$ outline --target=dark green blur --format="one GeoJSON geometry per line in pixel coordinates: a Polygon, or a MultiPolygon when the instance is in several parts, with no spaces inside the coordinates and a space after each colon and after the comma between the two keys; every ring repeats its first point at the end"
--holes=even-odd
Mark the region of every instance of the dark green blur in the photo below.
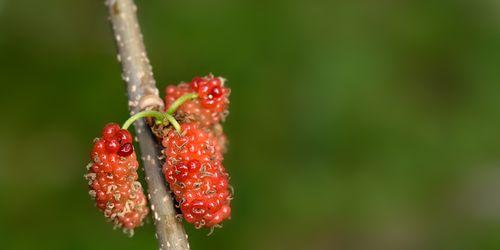
{"type": "MultiPolygon", "coordinates": [[[[226,77],[232,89],[230,115],[224,127],[231,143],[225,162],[236,190],[231,221],[207,238],[208,230],[197,230],[186,224],[192,249],[385,249],[434,249],[439,250],[500,249],[500,2],[493,0],[460,1],[430,0],[419,1],[219,0],[137,0],[146,45],[161,93],[166,85],[211,72],[226,77]]],[[[130,239],[112,227],[92,205],[83,176],[93,139],[108,121],[122,122],[128,117],[127,101],[103,0],[0,0],[0,249],[157,249],[151,220],[130,239]]]]}

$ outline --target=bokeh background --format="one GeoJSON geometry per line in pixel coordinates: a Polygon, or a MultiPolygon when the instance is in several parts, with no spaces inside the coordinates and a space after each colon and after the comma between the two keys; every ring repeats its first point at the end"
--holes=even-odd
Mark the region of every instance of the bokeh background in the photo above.
{"type": "MultiPolygon", "coordinates": [[[[186,226],[193,249],[500,249],[500,2],[495,0],[354,1],[244,0],[240,1],[220,0],[203,1],[137,0],[141,24],[159,88],[210,72],[227,77],[231,89],[231,113],[225,125],[231,144],[225,163],[236,191],[232,220],[207,238],[208,231],[186,226]]],[[[111,228],[89,199],[83,177],[92,140],[108,121],[123,122],[127,116],[127,102],[103,1],[31,0],[0,0],[0,227],[0,249],[157,249],[151,219],[132,239],[111,228]]]]}

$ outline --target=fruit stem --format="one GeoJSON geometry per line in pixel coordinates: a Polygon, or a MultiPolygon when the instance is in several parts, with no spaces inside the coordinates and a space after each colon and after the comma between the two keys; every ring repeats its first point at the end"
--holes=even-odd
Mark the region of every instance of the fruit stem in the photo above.
{"type": "Polygon", "coordinates": [[[173,116],[170,115],[170,114],[152,110],[146,110],[137,113],[132,116],[123,124],[122,129],[128,129],[133,123],[139,119],[147,117],[152,117],[156,118],[157,122],[164,125],[171,124],[172,124],[175,129],[180,132],[180,126],[173,116]]]}
{"type": "Polygon", "coordinates": [[[177,132],[181,132],[180,124],[177,121],[173,116],[167,113],[163,113],[165,117],[172,125],[176,130],[177,132]]]}
{"type": "Polygon", "coordinates": [[[196,99],[198,96],[198,94],[196,93],[188,93],[183,95],[174,101],[170,106],[167,111],[168,114],[172,115],[177,109],[179,107],[187,101],[196,99]]]}

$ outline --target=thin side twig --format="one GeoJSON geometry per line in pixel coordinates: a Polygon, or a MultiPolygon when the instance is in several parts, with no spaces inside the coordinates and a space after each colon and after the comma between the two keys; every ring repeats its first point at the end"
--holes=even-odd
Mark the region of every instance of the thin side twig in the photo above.
{"type": "MultiPolygon", "coordinates": [[[[109,16],[112,26],[118,50],[118,59],[121,63],[122,69],[122,78],[126,82],[129,101],[129,108],[132,115],[144,109],[163,109],[163,103],[158,94],[150,63],[147,57],[136,15],[136,7],[133,0],[107,0],[106,4],[109,10],[109,16]]],[[[187,236],[182,225],[177,219],[174,203],[161,172],[160,151],[149,127],[143,120],[138,120],[134,125],[142,157],[148,189],[148,196],[151,207],[151,212],[156,228],[156,236],[161,249],[172,249],[179,250],[189,249],[187,236]]]]}

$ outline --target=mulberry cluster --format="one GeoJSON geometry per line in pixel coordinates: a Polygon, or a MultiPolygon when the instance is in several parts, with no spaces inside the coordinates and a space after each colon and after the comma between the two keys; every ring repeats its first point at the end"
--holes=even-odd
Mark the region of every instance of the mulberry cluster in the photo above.
{"type": "Polygon", "coordinates": [[[163,167],[163,172],[168,183],[175,196],[184,217],[187,222],[194,224],[196,228],[217,226],[224,220],[229,218],[231,210],[230,205],[231,195],[228,182],[228,175],[222,163],[225,150],[226,138],[223,132],[220,123],[227,115],[228,98],[230,90],[224,86],[224,79],[210,75],[205,77],[196,77],[189,83],[182,83],[176,86],[168,86],[166,92],[166,107],[168,107],[184,94],[196,93],[198,98],[186,102],[178,108],[175,115],[182,122],[180,132],[170,129],[164,135],[162,139],[166,161],[163,167]]]}
{"type": "Polygon", "coordinates": [[[105,216],[113,221],[115,226],[122,227],[125,231],[133,232],[133,229],[141,225],[143,220],[148,213],[147,202],[137,175],[138,164],[132,143],[132,137],[128,131],[121,129],[117,124],[111,123],[104,127],[101,138],[96,138],[91,154],[91,162],[88,166],[88,172],[85,176],[88,181],[90,189],[89,194],[96,202],[98,208],[103,212],[105,216]]]}
{"type": "Polygon", "coordinates": [[[161,141],[166,159],[162,171],[186,221],[193,224],[196,228],[207,227],[212,229],[230,217],[231,211],[232,188],[228,183],[229,176],[222,164],[227,142],[221,123],[227,115],[229,88],[225,87],[223,78],[209,75],[204,77],[196,77],[191,82],[167,87],[165,100],[167,109],[162,112],[155,110],[145,110],[131,116],[124,124],[122,129],[116,124],[112,123],[105,126],[100,137],[95,140],[91,155],[91,163],[87,166],[88,172],[85,176],[90,188],[89,193],[105,216],[114,222],[115,226],[120,227],[129,232],[140,225],[148,213],[147,202],[137,174],[138,164],[132,143],[132,137],[126,129],[136,120],[147,117],[155,117],[155,126],[151,125],[154,133],[161,141]]]}

